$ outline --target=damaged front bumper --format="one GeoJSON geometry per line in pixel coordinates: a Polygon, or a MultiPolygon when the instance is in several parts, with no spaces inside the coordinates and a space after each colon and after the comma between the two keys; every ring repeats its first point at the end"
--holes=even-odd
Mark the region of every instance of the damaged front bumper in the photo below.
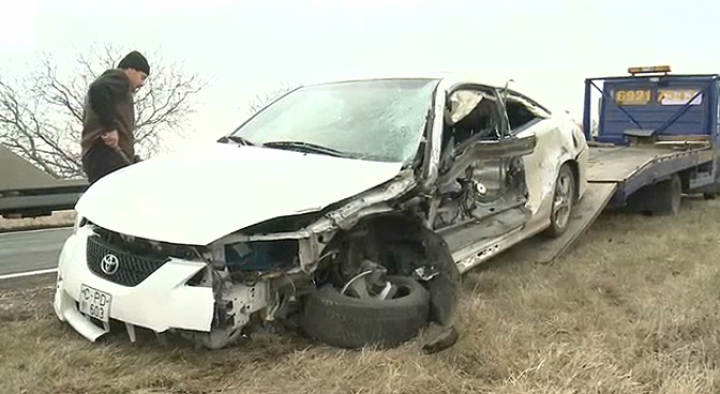
{"type": "Polygon", "coordinates": [[[177,332],[210,348],[219,348],[233,341],[254,315],[267,322],[283,318],[297,307],[298,297],[313,287],[312,276],[321,261],[335,255],[336,251],[327,249],[330,241],[339,231],[351,228],[363,218],[396,210],[387,202],[417,186],[412,174],[408,172],[393,182],[371,191],[324,215],[309,225],[295,231],[272,231],[246,234],[234,233],[201,248],[167,244],[135,239],[89,223],[76,226],[74,233],[64,244],[60,257],[54,308],[59,319],[68,323],[83,336],[92,341],[109,332],[111,319],[125,323],[130,339],[134,341],[134,327],[149,328],[156,333],[177,332]],[[276,242],[287,249],[267,256],[253,252],[249,261],[242,256],[230,265],[228,253],[244,253],[249,245],[262,242],[267,247],[276,242]],[[279,259],[283,264],[274,264],[279,259]]]}
{"type": "MultiPolygon", "coordinates": [[[[212,287],[192,286],[186,283],[208,265],[204,263],[171,258],[134,286],[121,285],[104,278],[92,271],[88,263],[88,240],[95,233],[87,227],[81,227],[65,242],[60,256],[54,309],[59,319],[67,323],[92,342],[110,330],[110,318],[126,323],[132,340],[134,335],[131,326],[143,327],[159,333],[173,329],[206,332],[211,330],[215,307],[212,287]]],[[[117,275],[123,269],[122,264],[142,264],[142,261],[119,258],[111,251],[101,257],[104,271],[117,275]]]]}

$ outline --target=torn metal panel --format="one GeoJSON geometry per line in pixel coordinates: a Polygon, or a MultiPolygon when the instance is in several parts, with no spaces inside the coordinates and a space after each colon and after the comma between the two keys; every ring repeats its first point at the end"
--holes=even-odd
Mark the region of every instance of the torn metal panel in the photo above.
{"type": "Polygon", "coordinates": [[[369,192],[362,195],[328,215],[335,224],[341,228],[346,229],[352,227],[363,215],[361,213],[367,209],[374,207],[366,212],[370,214],[374,213],[376,204],[382,204],[397,198],[407,193],[414,188],[417,184],[413,171],[407,169],[397,179],[383,187],[369,192]]]}
{"type": "Polygon", "coordinates": [[[517,134],[520,138],[533,135],[537,138],[537,144],[533,153],[523,157],[526,174],[526,179],[529,197],[527,205],[534,214],[538,213],[542,202],[548,199],[552,199],[557,174],[561,166],[568,161],[574,161],[587,146],[583,139],[581,144],[577,144],[573,139],[573,132],[569,127],[579,128],[575,125],[551,119],[539,123],[517,134]]]}
{"type": "Polygon", "coordinates": [[[425,148],[422,172],[422,181],[421,185],[424,190],[431,191],[435,189],[435,183],[437,179],[440,166],[440,161],[442,146],[442,133],[445,123],[444,115],[445,111],[445,102],[449,88],[453,84],[443,81],[438,86],[434,99],[433,113],[431,117],[432,123],[428,128],[428,132],[425,137],[426,141],[425,148]]]}
{"type": "Polygon", "coordinates": [[[417,184],[410,171],[406,171],[397,179],[380,188],[374,189],[358,196],[350,202],[328,213],[321,219],[307,227],[296,231],[265,234],[244,234],[240,232],[224,237],[216,242],[222,244],[240,242],[263,241],[286,239],[308,239],[314,234],[320,234],[334,231],[339,228],[345,229],[350,228],[361,218],[365,216],[392,210],[385,202],[403,195],[413,189],[417,184]]]}
{"type": "Polygon", "coordinates": [[[313,233],[310,238],[299,243],[299,257],[301,269],[305,272],[310,273],[315,269],[323,246],[319,243],[317,235],[313,233]]]}
{"type": "Polygon", "coordinates": [[[533,153],[537,142],[534,135],[530,135],[517,138],[509,138],[497,141],[477,141],[462,154],[456,161],[452,169],[441,177],[438,182],[440,184],[445,184],[459,176],[463,173],[470,164],[484,158],[496,158],[516,156],[525,156],[533,153]]]}
{"type": "Polygon", "coordinates": [[[314,269],[322,249],[325,245],[339,229],[348,229],[353,227],[361,218],[378,214],[390,212],[394,210],[387,202],[405,194],[414,188],[418,184],[410,171],[406,171],[399,178],[380,188],[367,192],[345,205],[328,213],[321,219],[307,227],[298,231],[266,234],[247,234],[238,233],[227,236],[213,244],[212,249],[217,251],[213,254],[217,256],[221,254],[222,245],[244,242],[269,241],[288,239],[294,239],[298,240],[300,263],[303,271],[310,272],[314,269]],[[326,243],[319,241],[322,236],[326,243]]]}
{"type": "Polygon", "coordinates": [[[248,323],[252,314],[267,307],[270,303],[270,290],[267,282],[259,282],[251,286],[238,284],[230,286],[222,295],[222,300],[231,302],[232,307],[229,312],[233,319],[233,325],[241,327],[248,323]]]}

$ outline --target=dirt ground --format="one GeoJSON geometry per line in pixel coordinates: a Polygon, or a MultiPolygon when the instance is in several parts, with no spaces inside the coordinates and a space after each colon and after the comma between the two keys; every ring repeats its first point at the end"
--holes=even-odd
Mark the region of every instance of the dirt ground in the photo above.
{"type": "Polygon", "coordinates": [[[421,354],[418,339],[396,349],[384,351],[347,351],[316,344],[294,334],[262,334],[241,345],[215,352],[195,349],[183,341],[173,341],[165,348],[148,335],[132,345],[121,332],[98,344],[89,343],[55,318],[51,308],[52,287],[0,292],[0,393],[14,393],[302,393],[646,393],[699,394],[720,392],[720,201],[685,200],[682,215],[676,218],[660,218],[605,213],[568,254],[549,266],[511,260],[505,254],[465,276],[457,326],[462,335],[455,347],[434,355],[421,354]]]}
{"type": "Polygon", "coordinates": [[[69,210],[71,211],[62,211],[54,212],[52,215],[33,218],[4,218],[0,216],[0,232],[14,231],[47,228],[73,226],[75,218],[75,211],[69,210]]]}

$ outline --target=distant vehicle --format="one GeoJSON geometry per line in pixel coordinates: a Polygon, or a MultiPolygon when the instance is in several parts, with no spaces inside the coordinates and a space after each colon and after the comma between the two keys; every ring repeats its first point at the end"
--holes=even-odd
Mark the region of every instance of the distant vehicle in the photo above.
{"type": "Polygon", "coordinates": [[[260,111],[233,132],[210,146],[152,159],[115,172],[90,187],[77,204],[78,221],[60,256],[55,309],[59,318],[93,341],[110,330],[110,320],[123,322],[132,341],[138,326],[158,332],[177,332],[210,348],[224,347],[253,325],[269,321],[290,322],[295,315],[306,334],[335,346],[394,345],[410,339],[433,317],[433,308],[453,307],[454,300],[434,300],[430,290],[444,271],[464,272],[519,242],[540,233],[556,238],[567,231],[573,207],[585,191],[589,150],[580,127],[563,112],[554,113],[519,91],[478,79],[456,76],[352,80],[307,86],[293,90],[260,111]]]}

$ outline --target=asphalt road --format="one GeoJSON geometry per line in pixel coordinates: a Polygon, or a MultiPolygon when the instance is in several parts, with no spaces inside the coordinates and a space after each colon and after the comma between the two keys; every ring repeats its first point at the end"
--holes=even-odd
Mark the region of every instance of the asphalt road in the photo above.
{"type": "Polygon", "coordinates": [[[72,232],[72,228],[61,228],[57,229],[37,230],[4,233],[0,233],[0,275],[12,274],[47,269],[57,268],[59,253],[64,242],[72,232]]]}

